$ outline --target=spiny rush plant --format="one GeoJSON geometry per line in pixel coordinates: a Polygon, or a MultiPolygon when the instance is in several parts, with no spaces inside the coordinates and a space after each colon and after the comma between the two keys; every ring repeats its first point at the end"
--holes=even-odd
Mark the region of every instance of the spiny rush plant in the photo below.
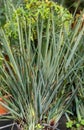
{"type": "Polygon", "coordinates": [[[8,88],[8,92],[11,96],[10,95],[10,100],[8,100],[3,97],[3,98],[7,104],[1,103],[0,101],[0,105],[1,104],[4,106],[9,110],[10,114],[8,118],[12,118],[20,124],[26,129],[33,130],[38,129],[38,125],[40,122],[41,127],[39,128],[44,128],[41,126],[46,126],[51,128],[50,123],[53,119],[54,120],[53,129],[56,129],[57,125],[58,122],[60,118],[66,111],[69,107],[77,91],[78,87],[77,85],[73,90],[74,79],[77,80],[77,76],[75,76],[79,74],[82,64],[83,66],[84,60],[84,56],[80,57],[79,50],[79,44],[83,45],[82,44],[82,37],[84,29],[84,28],[78,33],[79,26],[79,23],[73,33],[69,27],[68,26],[69,32],[61,26],[59,33],[56,29],[55,22],[53,18],[54,17],[54,13],[52,11],[52,19],[48,18],[46,22],[47,22],[45,30],[45,36],[43,32],[44,30],[44,20],[39,17],[39,14],[35,27],[36,25],[37,39],[37,45],[33,43],[36,41],[31,40],[32,26],[32,21],[27,25],[26,21],[24,21],[24,30],[23,28],[22,23],[19,18],[16,14],[18,38],[17,45],[13,46],[11,46],[11,42],[10,37],[7,36],[3,28],[0,29],[1,38],[1,42],[3,47],[3,51],[0,51],[0,54],[4,64],[0,67],[1,79],[3,81],[1,85],[2,89],[6,86],[8,88]],[[7,55],[8,59],[5,58],[5,55],[7,55]],[[51,24],[51,29],[50,27],[51,24]],[[3,53],[4,50],[4,55],[3,53]]]}

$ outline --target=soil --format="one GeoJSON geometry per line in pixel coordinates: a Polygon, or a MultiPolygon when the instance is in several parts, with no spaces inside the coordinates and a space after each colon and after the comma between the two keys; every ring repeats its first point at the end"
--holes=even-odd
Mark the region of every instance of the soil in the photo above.
{"type": "MultiPolygon", "coordinates": [[[[10,120],[4,120],[0,119],[0,130],[19,130],[17,127],[17,126],[12,119],[10,120]]],[[[6,114],[3,116],[8,116],[10,114],[6,114]]]]}
{"type": "Polygon", "coordinates": [[[67,120],[65,116],[63,115],[59,121],[58,129],[61,130],[71,130],[67,128],[66,127],[66,122],[67,120]]]}
{"type": "Polygon", "coordinates": [[[66,124],[67,120],[65,116],[63,115],[59,121],[58,124],[57,128],[56,126],[54,126],[53,120],[51,125],[50,123],[50,126],[46,126],[43,130],[72,130],[67,128],[66,129],[66,124]]]}

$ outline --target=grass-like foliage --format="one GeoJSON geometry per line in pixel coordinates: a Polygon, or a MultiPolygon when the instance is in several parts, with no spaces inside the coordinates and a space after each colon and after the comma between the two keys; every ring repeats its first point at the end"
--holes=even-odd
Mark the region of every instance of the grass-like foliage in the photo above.
{"type": "MultiPolygon", "coordinates": [[[[10,113],[11,113],[10,118],[14,118],[17,121],[22,124],[23,127],[27,127],[27,129],[32,130],[38,129],[36,124],[40,123],[40,124],[45,126],[45,124],[50,122],[51,120],[55,121],[54,125],[54,129],[57,123],[62,115],[64,114],[69,107],[77,91],[78,87],[74,85],[74,82],[78,80],[79,76],[78,77],[79,73],[80,72],[84,62],[84,56],[81,56],[81,53],[79,53],[80,49],[82,46],[82,39],[84,28],[78,33],[78,31],[80,27],[79,23],[73,33],[69,26],[67,27],[69,31],[65,28],[62,25],[60,29],[58,32],[55,22],[56,22],[54,18],[56,17],[57,18],[53,10],[51,16],[47,18],[46,23],[46,28],[45,25],[45,19],[41,18],[38,13],[37,18],[37,19],[34,25],[33,25],[31,20],[28,24],[26,20],[24,20],[24,27],[23,29],[23,24],[18,15],[19,14],[16,14],[17,32],[17,44],[14,45],[16,46],[11,46],[12,43],[11,38],[13,37],[8,37],[4,29],[1,28],[0,32],[1,36],[1,41],[2,45],[5,56],[2,51],[0,53],[1,57],[3,60],[4,65],[1,66],[0,69],[2,84],[1,83],[2,88],[6,87],[8,91],[8,92],[11,96],[9,101],[5,99],[8,105],[1,103],[0,104],[2,104],[9,109],[10,113]],[[36,40],[31,40],[33,26],[37,27],[36,28],[36,40]],[[5,57],[6,54],[8,58],[7,60],[5,57]],[[45,29],[45,34],[44,31],[44,27],[45,29]]],[[[25,16],[24,15],[21,17],[25,19],[25,16]]]]}

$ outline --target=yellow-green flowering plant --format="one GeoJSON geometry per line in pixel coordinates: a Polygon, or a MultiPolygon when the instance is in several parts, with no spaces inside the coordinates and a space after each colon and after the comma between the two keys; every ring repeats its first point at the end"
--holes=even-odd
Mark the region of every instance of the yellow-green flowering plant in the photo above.
{"type": "Polygon", "coordinates": [[[45,35],[46,26],[49,18],[50,18],[50,22],[49,25],[50,23],[49,31],[52,31],[52,26],[51,28],[52,23],[52,19],[54,19],[55,29],[56,30],[59,32],[60,28],[63,27],[64,27],[65,30],[68,30],[69,28],[68,26],[71,20],[72,20],[72,16],[67,9],[59,5],[58,4],[51,1],[47,1],[49,2],[34,0],[36,1],[30,1],[30,2],[28,1],[24,2],[24,4],[15,9],[12,7],[13,8],[13,12],[11,16],[11,20],[10,18],[7,23],[4,26],[4,28],[8,37],[11,37],[12,44],[16,39],[16,43],[18,38],[17,25],[17,15],[20,22],[20,23],[23,29],[24,32],[25,28],[25,23],[26,21],[26,25],[27,29],[29,26],[27,26],[31,23],[32,30],[30,31],[32,31],[31,36],[31,40],[37,40],[37,23],[38,19],[40,19],[39,23],[40,25],[42,20],[44,24],[43,29],[43,34],[45,35]]]}

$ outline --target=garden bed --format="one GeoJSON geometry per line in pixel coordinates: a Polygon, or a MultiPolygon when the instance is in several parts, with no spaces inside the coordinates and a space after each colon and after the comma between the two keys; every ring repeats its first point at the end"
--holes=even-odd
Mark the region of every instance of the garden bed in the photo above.
{"type": "MultiPolygon", "coordinates": [[[[10,119],[5,120],[7,119],[3,120],[5,119],[0,119],[0,130],[19,130],[17,126],[17,123],[14,122],[14,120],[10,119]]],[[[6,117],[10,115],[9,114],[5,114],[2,116],[6,117]]]]}

